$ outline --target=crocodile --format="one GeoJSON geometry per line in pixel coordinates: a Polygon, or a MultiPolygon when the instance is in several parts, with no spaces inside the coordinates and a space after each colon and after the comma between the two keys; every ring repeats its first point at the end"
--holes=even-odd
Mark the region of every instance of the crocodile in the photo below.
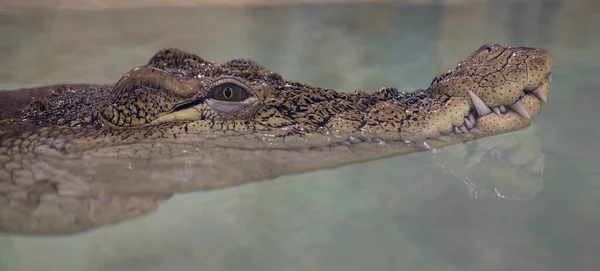
{"type": "MultiPolygon", "coordinates": [[[[236,59],[220,64],[206,60],[199,56],[176,48],[161,49],[144,65],[131,69],[114,84],[64,84],[0,91],[0,207],[0,220],[17,219],[24,213],[40,212],[40,206],[58,206],[67,198],[72,201],[132,196],[151,198],[151,202],[168,199],[173,193],[231,187],[277,177],[439,148],[525,128],[539,115],[548,99],[551,81],[552,57],[545,49],[530,47],[507,47],[497,44],[486,44],[477,49],[453,69],[436,75],[428,87],[411,92],[401,92],[392,87],[383,87],[371,93],[361,90],[348,93],[287,80],[250,59],[236,59]]],[[[14,226],[27,233],[28,226],[14,226]]]]}

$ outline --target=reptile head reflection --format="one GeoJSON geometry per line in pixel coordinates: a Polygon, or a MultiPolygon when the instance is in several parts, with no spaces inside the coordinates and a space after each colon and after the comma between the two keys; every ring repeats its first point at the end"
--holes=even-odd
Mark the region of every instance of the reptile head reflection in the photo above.
{"type": "Polygon", "coordinates": [[[27,220],[35,224],[49,200],[93,200],[103,195],[108,199],[121,195],[151,195],[168,196],[173,193],[231,187],[285,175],[330,168],[456,144],[520,129],[528,125],[540,112],[548,98],[552,60],[548,52],[534,48],[487,45],[477,50],[449,72],[437,76],[428,88],[408,93],[387,86],[370,93],[361,90],[347,93],[288,80],[249,59],[238,59],[219,64],[177,49],[165,49],[158,52],[144,65],[130,70],[112,84],[80,84],[54,85],[0,92],[0,207],[23,206],[18,214],[32,214],[27,220]]]}
{"type": "MultiPolygon", "coordinates": [[[[165,49],[158,52],[144,65],[128,71],[113,84],[54,85],[0,92],[0,184],[8,184],[8,191],[32,191],[37,184],[49,184],[69,195],[108,193],[168,193],[229,187],[280,176],[327,168],[334,168],[353,163],[442,147],[520,129],[527,126],[540,112],[549,96],[552,61],[550,54],[542,49],[488,44],[476,50],[453,69],[436,77],[428,88],[411,92],[401,92],[391,87],[383,87],[373,92],[358,91],[347,93],[287,80],[250,59],[238,59],[219,64],[177,49],[165,49]]],[[[0,200],[12,193],[0,189],[0,200]]]]}

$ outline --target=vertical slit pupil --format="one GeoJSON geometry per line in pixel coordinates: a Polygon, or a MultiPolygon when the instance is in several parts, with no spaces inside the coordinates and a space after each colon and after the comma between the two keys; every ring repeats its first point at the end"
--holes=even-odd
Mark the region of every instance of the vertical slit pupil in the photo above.
{"type": "Polygon", "coordinates": [[[223,92],[224,97],[228,99],[232,98],[233,90],[232,91],[231,87],[225,87],[224,91],[223,92]]]}

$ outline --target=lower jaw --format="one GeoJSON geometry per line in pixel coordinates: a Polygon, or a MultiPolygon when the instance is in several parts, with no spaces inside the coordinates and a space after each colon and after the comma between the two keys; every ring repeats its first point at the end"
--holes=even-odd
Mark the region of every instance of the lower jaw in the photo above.
{"type": "Polygon", "coordinates": [[[478,137],[499,134],[518,130],[529,126],[534,118],[540,113],[543,108],[545,101],[538,95],[543,95],[543,97],[548,97],[550,88],[551,75],[549,75],[535,91],[524,91],[525,95],[520,98],[511,106],[507,105],[490,108],[491,112],[479,117],[476,110],[472,109],[465,117],[465,122],[460,126],[454,127],[450,133],[444,134],[450,136],[472,135],[478,137]],[[513,105],[520,103],[518,107],[513,105]]]}

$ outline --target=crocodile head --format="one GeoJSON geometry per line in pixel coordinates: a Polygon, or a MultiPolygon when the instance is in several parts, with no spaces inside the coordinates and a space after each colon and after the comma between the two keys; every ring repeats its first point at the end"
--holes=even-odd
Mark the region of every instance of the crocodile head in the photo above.
{"type": "MultiPolygon", "coordinates": [[[[470,111],[464,125],[469,131],[473,125],[480,132],[487,135],[491,135],[519,129],[529,125],[532,119],[540,113],[546,101],[549,94],[551,79],[552,58],[548,52],[542,49],[535,48],[511,47],[506,48],[496,44],[483,45],[455,68],[435,77],[429,89],[434,92],[443,93],[453,96],[468,96],[470,100],[470,111]]],[[[453,131],[457,133],[466,132],[463,126],[453,131]]]]}
{"type": "Polygon", "coordinates": [[[157,131],[155,135],[148,135],[153,140],[176,140],[180,142],[205,142],[208,137],[213,144],[222,140],[225,146],[296,149],[300,148],[319,147],[368,141],[399,141],[424,142],[430,139],[454,140],[447,137],[458,137],[460,141],[507,132],[525,127],[539,114],[549,94],[552,57],[545,51],[537,48],[511,47],[506,48],[496,44],[489,44],[481,47],[450,71],[437,75],[428,89],[403,94],[390,87],[384,87],[371,94],[360,91],[350,94],[285,80],[251,60],[235,60],[219,65],[205,61],[198,57],[178,50],[170,49],[159,52],[147,65],[130,70],[112,89],[111,97],[99,111],[99,122],[115,130],[138,134],[142,131],[157,131]]]}
{"type": "Polygon", "coordinates": [[[146,65],[131,69],[113,85],[59,85],[0,92],[0,230],[39,232],[55,226],[55,220],[46,221],[45,206],[60,206],[74,202],[91,203],[80,208],[83,215],[98,200],[128,203],[127,199],[115,200],[122,195],[156,195],[160,199],[168,198],[172,193],[229,187],[286,175],[327,168],[436,148],[520,129],[527,126],[541,111],[549,95],[552,57],[542,49],[487,44],[481,47],[450,71],[437,75],[428,88],[407,93],[385,86],[372,93],[361,91],[346,93],[287,80],[250,59],[240,59],[218,64],[177,49],[164,49],[155,54],[146,65]],[[10,218],[10,226],[2,221],[6,217],[10,218]]]}
{"type": "MultiPolygon", "coordinates": [[[[0,161],[8,161],[35,153],[36,159],[42,156],[59,157],[57,168],[81,169],[81,160],[62,159],[86,157],[104,161],[153,161],[138,168],[158,168],[180,163],[180,158],[190,163],[190,157],[201,160],[192,164],[202,171],[194,188],[205,189],[226,186],[288,174],[332,167],[455,144],[473,139],[507,132],[525,127],[540,113],[549,95],[552,58],[544,49],[521,47],[505,47],[495,44],[488,44],[479,48],[453,69],[437,76],[428,88],[407,93],[385,86],[370,94],[361,90],[352,93],[345,93],[288,80],[249,59],[239,59],[217,64],[177,49],[164,49],[155,54],[146,65],[132,69],[112,85],[86,85],[58,86],[2,92],[0,161]],[[235,164],[240,173],[224,174],[236,159],[243,159],[235,164]],[[206,159],[220,162],[207,168],[206,159]],[[30,148],[14,149],[16,145],[22,146],[25,141],[30,148]],[[245,161],[241,151],[254,158],[245,161]]],[[[118,176],[95,174],[94,179],[103,176],[103,180],[142,178],[142,174],[124,173],[118,176]]],[[[11,175],[0,171],[0,178],[11,175]]]]}

